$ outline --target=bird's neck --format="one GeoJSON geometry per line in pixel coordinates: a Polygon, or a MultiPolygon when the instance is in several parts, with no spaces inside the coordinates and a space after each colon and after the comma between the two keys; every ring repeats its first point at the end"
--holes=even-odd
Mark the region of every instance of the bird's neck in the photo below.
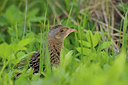
{"type": "Polygon", "coordinates": [[[48,40],[47,38],[49,53],[50,51],[50,61],[52,66],[56,66],[59,65],[60,61],[60,55],[61,49],[63,45],[63,42],[62,42],[55,40],[49,38],[48,40]]]}

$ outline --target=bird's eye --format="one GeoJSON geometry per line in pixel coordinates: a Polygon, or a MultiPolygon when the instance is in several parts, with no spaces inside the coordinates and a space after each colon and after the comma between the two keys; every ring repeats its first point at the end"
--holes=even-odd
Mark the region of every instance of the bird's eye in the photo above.
{"type": "Polygon", "coordinates": [[[66,31],[66,28],[64,28],[59,31],[62,32],[66,31]]]}
{"type": "Polygon", "coordinates": [[[64,32],[63,28],[61,31],[60,29],[60,32],[64,32]]]}

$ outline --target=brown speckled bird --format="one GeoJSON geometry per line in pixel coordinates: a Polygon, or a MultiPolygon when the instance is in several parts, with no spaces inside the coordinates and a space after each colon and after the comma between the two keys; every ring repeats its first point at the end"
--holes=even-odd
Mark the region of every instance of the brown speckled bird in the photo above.
{"type": "MultiPolygon", "coordinates": [[[[60,53],[61,49],[63,46],[64,39],[69,35],[67,34],[71,34],[69,33],[73,32],[77,30],[73,29],[60,25],[56,25],[52,27],[51,28],[48,33],[47,36],[48,49],[50,54],[50,60],[51,66],[58,66],[60,62],[60,53]]],[[[30,62],[30,65],[33,69],[34,67],[34,73],[38,73],[39,69],[40,57],[40,51],[37,52],[33,54],[30,62]]]]}

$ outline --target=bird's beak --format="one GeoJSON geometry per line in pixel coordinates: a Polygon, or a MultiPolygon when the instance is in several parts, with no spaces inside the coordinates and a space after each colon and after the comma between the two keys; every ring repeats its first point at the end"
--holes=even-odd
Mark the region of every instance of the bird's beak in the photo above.
{"type": "Polygon", "coordinates": [[[65,38],[71,33],[76,31],[78,30],[74,29],[69,28],[66,32],[66,35],[63,37],[65,38]]]}
{"type": "Polygon", "coordinates": [[[78,30],[69,28],[66,33],[69,34],[72,32],[74,32],[78,30]]]}

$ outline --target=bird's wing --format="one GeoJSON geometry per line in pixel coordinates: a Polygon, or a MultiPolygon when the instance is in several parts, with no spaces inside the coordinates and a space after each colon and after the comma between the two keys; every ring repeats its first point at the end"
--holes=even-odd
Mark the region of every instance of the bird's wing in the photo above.
{"type": "Polygon", "coordinates": [[[40,50],[38,51],[32,55],[32,56],[30,60],[30,65],[33,69],[34,67],[34,73],[38,73],[39,69],[40,57],[40,50]]]}

